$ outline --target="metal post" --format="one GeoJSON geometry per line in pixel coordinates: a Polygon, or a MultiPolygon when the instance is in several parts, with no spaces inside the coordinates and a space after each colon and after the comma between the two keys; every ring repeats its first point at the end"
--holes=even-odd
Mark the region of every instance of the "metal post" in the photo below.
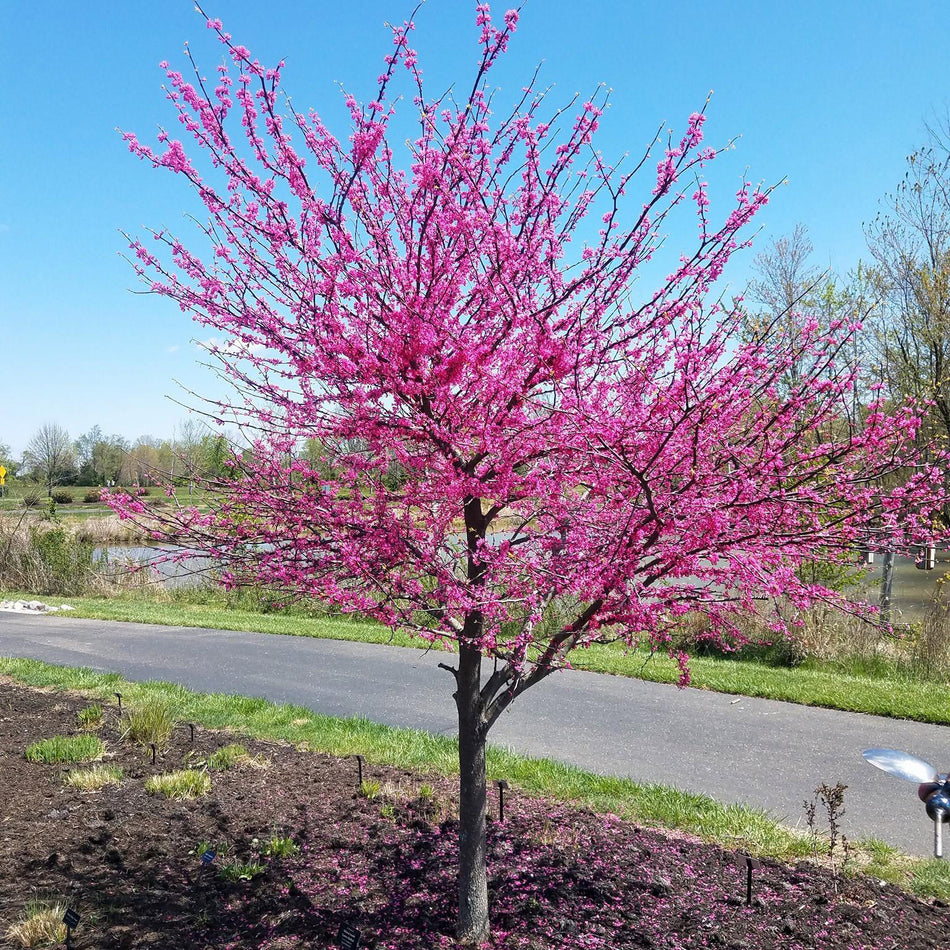
{"type": "Polygon", "coordinates": [[[934,811],[934,857],[939,859],[943,857],[942,840],[942,828],[944,812],[941,808],[934,811]]]}
{"type": "Polygon", "coordinates": [[[890,623],[891,617],[891,608],[894,561],[894,550],[883,551],[881,585],[879,601],[880,615],[883,622],[890,623]]]}

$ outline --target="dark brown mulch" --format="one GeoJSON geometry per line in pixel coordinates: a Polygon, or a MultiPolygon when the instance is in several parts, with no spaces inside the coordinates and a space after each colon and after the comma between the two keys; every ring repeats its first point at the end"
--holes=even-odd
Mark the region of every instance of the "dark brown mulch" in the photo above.
{"type": "MultiPolygon", "coordinates": [[[[153,768],[149,753],[119,741],[116,710],[108,710],[100,734],[109,747],[109,761],[124,768],[123,784],[90,794],[63,786],[63,767],[28,763],[23,750],[36,739],[78,732],[76,713],[89,703],[81,698],[0,683],[0,926],[5,930],[32,897],[68,897],[82,917],[73,942],[76,948],[293,948],[334,946],[341,923],[358,927],[364,946],[386,948],[452,947],[456,830],[452,781],[371,765],[366,776],[381,785],[381,794],[369,799],[357,787],[356,764],[268,743],[241,739],[251,753],[268,761],[213,773],[211,794],[194,802],[174,802],[145,793],[144,778],[205,757],[236,737],[199,729],[193,746],[186,726],[180,726],[153,768]],[[274,834],[292,837],[300,853],[279,859],[262,856],[263,843],[274,834]],[[229,864],[255,862],[265,869],[250,880],[227,881],[221,873],[229,864]],[[220,853],[209,866],[199,860],[199,842],[215,843],[220,853]]],[[[947,944],[947,908],[867,879],[834,881],[827,871],[803,863],[795,868],[767,861],[755,871],[755,899],[745,906],[745,862],[734,854],[681,837],[640,829],[619,819],[515,794],[506,805],[505,821],[490,823],[490,880],[495,948],[793,948],[927,948],[947,944]]]]}

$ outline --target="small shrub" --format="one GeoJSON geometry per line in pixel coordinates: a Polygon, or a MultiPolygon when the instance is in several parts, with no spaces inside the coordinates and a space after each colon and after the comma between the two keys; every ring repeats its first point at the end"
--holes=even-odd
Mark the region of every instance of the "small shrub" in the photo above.
{"type": "Polygon", "coordinates": [[[166,744],[176,724],[176,716],[171,703],[159,698],[150,698],[138,704],[129,706],[123,712],[121,738],[146,746],[153,744],[160,747],[166,744]]]}
{"type": "Polygon", "coordinates": [[[5,938],[11,945],[27,948],[50,946],[64,943],[66,938],[66,927],[62,919],[68,907],[65,902],[55,901],[33,901],[27,904],[21,917],[6,929],[5,938]]]}
{"type": "Polygon", "coordinates": [[[380,782],[373,780],[365,780],[361,783],[360,790],[362,795],[368,799],[373,799],[379,796],[381,788],[380,782]]]}
{"type": "Polygon", "coordinates": [[[211,788],[211,781],[209,776],[206,772],[193,769],[187,769],[149,777],[145,783],[146,790],[152,794],[161,794],[171,799],[177,800],[192,799],[208,793],[211,788]]]}
{"type": "Polygon", "coordinates": [[[816,859],[819,853],[821,835],[816,824],[816,815],[820,805],[823,809],[828,822],[827,843],[827,852],[835,889],[837,893],[839,876],[846,870],[851,854],[850,842],[841,830],[842,819],[845,814],[845,793],[848,786],[839,782],[833,787],[823,783],[816,788],[813,799],[804,801],[803,806],[807,825],[812,836],[813,849],[816,859]]]}
{"type": "Polygon", "coordinates": [[[39,507],[43,500],[43,496],[38,491],[31,491],[24,494],[21,500],[21,504],[26,508],[35,508],[39,507]]]}
{"type": "Polygon", "coordinates": [[[230,882],[250,881],[256,876],[263,873],[266,869],[264,865],[258,862],[253,861],[248,863],[235,862],[221,865],[219,871],[221,877],[230,882]]]}
{"type": "Polygon", "coordinates": [[[68,491],[64,490],[57,490],[52,492],[51,496],[54,502],[61,505],[71,504],[73,500],[72,494],[68,491]]]}
{"type": "Polygon", "coordinates": [[[273,836],[265,842],[261,852],[264,856],[276,858],[285,858],[293,856],[299,852],[299,848],[290,837],[273,836]]]}
{"type": "Polygon", "coordinates": [[[83,496],[83,501],[88,504],[93,504],[101,502],[101,489],[97,488],[95,489],[91,489],[85,492],[83,496]]]}
{"type": "Polygon", "coordinates": [[[121,767],[106,765],[96,765],[85,769],[72,770],[65,777],[65,784],[70,787],[77,788],[84,791],[95,791],[112,784],[119,784],[124,776],[121,767]]]}
{"type": "Polygon", "coordinates": [[[105,744],[96,736],[87,734],[71,737],[59,736],[33,743],[26,749],[25,756],[28,761],[50,764],[57,763],[72,763],[96,760],[102,757],[105,751],[105,744]]]}
{"type": "Polygon", "coordinates": [[[212,770],[219,771],[225,771],[229,769],[240,761],[247,758],[248,754],[246,749],[242,744],[230,744],[215,751],[208,758],[207,763],[207,767],[212,770]]]}
{"type": "Polygon", "coordinates": [[[94,704],[77,712],[77,722],[81,729],[88,731],[94,731],[100,728],[103,718],[103,710],[101,704],[94,704]]]}
{"type": "Polygon", "coordinates": [[[107,566],[107,562],[95,557],[94,545],[73,529],[67,530],[53,522],[35,520],[24,515],[17,519],[0,519],[0,585],[9,590],[29,591],[33,594],[67,596],[95,592],[109,580],[97,573],[100,568],[107,566]]]}

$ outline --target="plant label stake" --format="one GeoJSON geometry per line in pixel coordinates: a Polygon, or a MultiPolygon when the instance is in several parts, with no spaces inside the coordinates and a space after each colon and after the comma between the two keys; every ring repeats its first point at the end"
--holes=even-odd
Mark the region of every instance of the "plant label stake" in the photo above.
{"type": "Polygon", "coordinates": [[[358,765],[358,782],[360,787],[362,787],[363,779],[363,758],[360,754],[354,755],[358,765]]]}
{"type": "Polygon", "coordinates": [[[121,715],[122,711],[122,694],[119,692],[115,692],[114,694],[117,699],[118,705],[118,710],[121,715]]]}
{"type": "Polygon", "coordinates": [[[194,745],[195,739],[195,727],[194,723],[188,723],[190,731],[190,743],[194,745]]]}
{"type": "Polygon", "coordinates": [[[80,921],[80,916],[73,908],[68,908],[65,912],[62,920],[67,929],[65,945],[67,950],[71,950],[72,944],[72,930],[77,926],[80,921]]]}
{"type": "Polygon", "coordinates": [[[352,926],[345,924],[341,924],[338,933],[337,942],[340,950],[358,950],[361,939],[361,932],[352,926]]]}
{"type": "Polygon", "coordinates": [[[757,866],[757,862],[750,856],[746,854],[745,859],[747,872],[746,889],[746,906],[751,906],[753,891],[753,869],[757,866]]]}
{"type": "Polygon", "coordinates": [[[152,765],[154,766],[156,764],[157,748],[156,743],[151,743],[150,746],[152,757],[152,765]]]}
{"type": "Polygon", "coordinates": [[[200,856],[200,860],[203,865],[208,866],[212,863],[216,856],[215,851],[209,849],[203,852],[200,856]]]}
{"type": "Polygon", "coordinates": [[[509,785],[506,780],[498,780],[496,783],[498,787],[499,801],[499,822],[504,822],[504,795],[505,789],[509,789],[509,785]]]}

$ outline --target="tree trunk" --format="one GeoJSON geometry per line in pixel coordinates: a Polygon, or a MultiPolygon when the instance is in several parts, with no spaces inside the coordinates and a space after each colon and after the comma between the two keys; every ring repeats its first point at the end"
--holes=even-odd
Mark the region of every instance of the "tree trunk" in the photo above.
{"type": "Polygon", "coordinates": [[[463,644],[460,648],[456,698],[459,720],[460,797],[459,808],[459,901],[457,932],[459,941],[470,945],[484,942],[489,936],[486,853],[486,776],[485,747],[486,731],[484,727],[480,689],[481,653],[463,644]]]}

